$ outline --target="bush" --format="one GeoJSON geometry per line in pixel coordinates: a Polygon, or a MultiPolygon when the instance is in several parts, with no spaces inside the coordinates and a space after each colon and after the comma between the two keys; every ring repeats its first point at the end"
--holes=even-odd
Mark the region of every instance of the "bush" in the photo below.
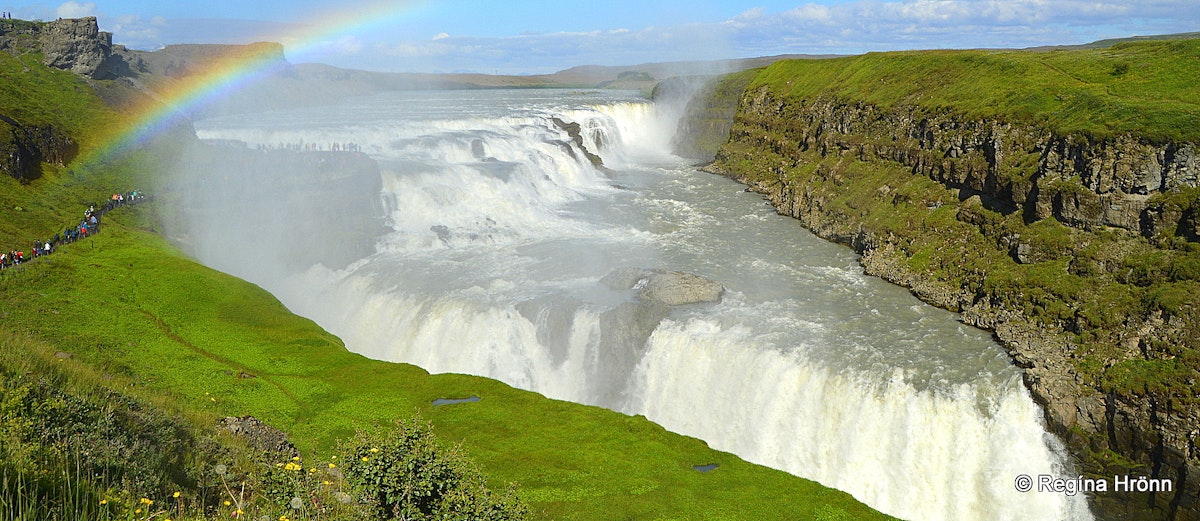
{"type": "Polygon", "coordinates": [[[430,423],[416,418],[398,422],[398,429],[390,432],[380,429],[361,431],[343,447],[346,479],[361,501],[371,505],[378,519],[503,521],[526,519],[527,507],[516,497],[515,488],[511,486],[502,494],[495,496],[487,489],[484,476],[462,452],[461,447],[443,448],[438,444],[430,423]]]}

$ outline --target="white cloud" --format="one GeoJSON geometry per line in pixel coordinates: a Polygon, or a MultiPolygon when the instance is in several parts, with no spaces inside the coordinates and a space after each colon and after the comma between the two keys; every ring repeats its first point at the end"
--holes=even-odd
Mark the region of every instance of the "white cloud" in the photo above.
{"type": "Polygon", "coordinates": [[[91,2],[87,3],[80,3],[72,0],[62,4],[56,8],[56,14],[58,18],[79,18],[91,16],[96,16],[96,4],[91,2]]]}
{"type": "Polygon", "coordinates": [[[870,51],[923,48],[1028,47],[1041,45],[1082,43],[1111,37],[1193,31],[1195,26],[1187,21],[1200,19],[1200,3],[1193,0],[1148,0],[1140,3],[1123,0],[853,0],[843,3],[824,5],[809,3],[781,13],[771,13],[755,8],[719,24],[745,53],[856,53],[870,51]]]}
{"type": "Polygon", "coordinates": [[[361,40],[353,36],[347,36],[338,40],[335,44],[337,51],[343,54],[358,54],[364,49],[365,45],[361,40]]]}
{"type": "Polygon", "coordinates": [[[161,42],[161,31],[168,26],[167,20],[159,15],[148,19],[134,15],[125,15],[101,21],[102,29],[113,32],[117,43],[137,48],[157,47],[161,42]]]}
{"type": "Polygon", "coordinates": [[[445,32],[441,32],[436,35],[431,39],[434,41],[448,38],[451,36],[449,34],[445,32]]]}

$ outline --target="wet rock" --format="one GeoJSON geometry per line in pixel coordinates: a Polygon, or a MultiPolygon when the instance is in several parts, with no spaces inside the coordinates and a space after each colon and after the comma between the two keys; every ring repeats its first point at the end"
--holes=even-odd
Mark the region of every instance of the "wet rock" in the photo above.
{"type": "Polygon", "coordinates": [[[636,268],[622,268],[614,271],[602,279],[603,283],[614,289],[637,289],[639,300],[660,303],[670,306],[721,301],[725,289],[723,285],[716,281],[685,272],[671,272],[660,270],[648,270],[636,268]]]}
{"type": "MultiPolygon", "coordinates": [[[[550,119],[557,127],[566,132],[576,146],[580,149],[591,164],[598,168],[605,169],[602,158],[588,149],[585,145],[581,130],[581,126],[575,122],[568,122],[556,117],[550,119]]],[[[572,156],[574,157],[573,151],[572,156]]]]}

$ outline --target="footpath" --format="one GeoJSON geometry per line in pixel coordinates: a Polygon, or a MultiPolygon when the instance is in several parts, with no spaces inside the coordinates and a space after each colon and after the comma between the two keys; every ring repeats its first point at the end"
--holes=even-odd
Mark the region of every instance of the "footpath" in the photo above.
{"type": "Polygon", "coordinates": [[[73,223],[64,227],[63,231],[45,240],[34,240],[31,247],[28,251],[21,249],[10,249],[6,251],[0,251],[0,271],[15,268],[43,256],[47,256],[57,251],[61,246],[79,241],[99,233],[104,216],[111,211],[124,206],[138,204],[146,201],[150,198],[142,192],[134,190],[126,193],[113,194],[102,207],[98,209],[92,204],[83,213],[83,217],[77,224],[73,223]]]}

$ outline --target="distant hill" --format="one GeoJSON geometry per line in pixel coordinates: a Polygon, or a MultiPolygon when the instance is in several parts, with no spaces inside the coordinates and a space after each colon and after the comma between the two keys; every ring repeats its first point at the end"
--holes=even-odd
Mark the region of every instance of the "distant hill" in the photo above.
{"type": "Polygon", "coordinates": [[[1196,39],[1200,38],[1200,32],[1191,32],[1187,33],[1183,33],[1160,35],[1140,36],[1136,36],[1124,38],[1108,39],[1101,40],[1085,44],[1075,45],[1044,46],[1029,48],[1025,50],[1090,50],[1107,48],[1126,43],[1146,41],[1169,40],[1177,40],[1196,39]]]}

